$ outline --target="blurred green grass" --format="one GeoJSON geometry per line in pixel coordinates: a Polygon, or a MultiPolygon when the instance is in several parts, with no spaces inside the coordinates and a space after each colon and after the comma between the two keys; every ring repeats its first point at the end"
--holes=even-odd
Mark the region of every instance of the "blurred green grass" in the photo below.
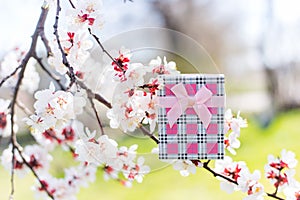
{"type": "MultiPolygon", "coordinates": [[[[135,183],[131,189],[123,187],[118,183],[114,181],[104,181],[102,177],[103,175],[100,170],[97,174],[97,181],[88,187],[81,190],[78,196],[78,200],[95,199],[117,199],[134,200],[140,199],[149,200],[156,199],[160,200],[165,199],[180,200],[185,198],[208,199],[226,199],[237,200],[242,199],[245,195],[239,192],[228,194],[220,189],[219,185],[219,181],[201,168],[197,169],[197,173],[188,177],[181,177],[178,171],[173,170],[172,165],[163,169],[157,170],[146,176],[142,184],[135,183]]],[[[269,154],[279,155],[282,149],[294,151],[296,155],[300,155],[299,140],[300,142],[300,131],[298,127],[300,120],[300,111],[295,110],[278,116],[276,118],[268,128],[264,129],[260,128],[254,118],[248,118],[249,127],[241,130],[241,139],[242,145],[238,152],[237,156],[232,156],[234,160],[245,160],[251,171],[257,169],[262,172],[262,182],[267,192],[273,192],[274,189],[264,177],[263,170],[269,154]]],[[[23,178],[16,178],[15,200],[34,199],[34,195],[30,189],[33,182],[33,178],[30,174],[23,178]]],[[[63,172],[63,166],[70,164],[71,160],[67,154],[56,150],[53,157],[56,161],[53,165],[53,171],[57,176],[61,176],[63,172]]],[[[8,199],[10,188],[10,181],[9,173],[0,166],[0,199],[8,199]]],[[[149,152],[155,144],[151,141],[143,141],[131,138],[125,139],[120,143],[123,145],[129,145],[138,142],[140,152],[149,152]]],[[[296,179],[300,180],[300,167],[298,164],[297,169],[296,179]]],[[[154,158],[149,165],[157,166],[154,158]]]]}

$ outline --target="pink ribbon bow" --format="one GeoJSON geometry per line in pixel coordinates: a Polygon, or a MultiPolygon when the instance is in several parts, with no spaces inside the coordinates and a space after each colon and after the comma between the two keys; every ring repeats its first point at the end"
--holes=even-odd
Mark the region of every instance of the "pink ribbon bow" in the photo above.
{"type": "Polygon", "coordinates": [[[176,95],[174,96],[159,97],[159,106],[166,108],[171,108],[167,114],[167,118],[171,128],[175,124],[177,120],[185,111],[188,107],[192,107],[202,122],[206,129],[210,123],[212,115],[208,108],[209,107],[224,107],[224,97],[220,96],[213,96],[212,92],[204,86],[199,89],[194,96],[189,96],[183,84],[179,83],[174,86],[170,90],[176,95]]]}

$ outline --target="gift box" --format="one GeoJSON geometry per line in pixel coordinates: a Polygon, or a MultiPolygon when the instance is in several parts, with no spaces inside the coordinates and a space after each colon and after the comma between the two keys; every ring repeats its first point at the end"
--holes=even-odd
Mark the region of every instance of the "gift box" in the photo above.
{"type": "Polygon", "coordinates": [[[158,92],[158,102],[159,106],[158,115],[159,147],[159,159],[179,159],[183,160],[208,159],[224,159],[224,116],[225,98],[224,75],[220,74],[183,74],[181,75],[162,75],[159,78],[163,86],[158,92]]]}

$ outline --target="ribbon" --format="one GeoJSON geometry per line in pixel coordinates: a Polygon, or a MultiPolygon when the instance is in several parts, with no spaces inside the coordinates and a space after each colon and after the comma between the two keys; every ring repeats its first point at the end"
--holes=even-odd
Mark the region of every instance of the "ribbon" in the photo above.
{"type": "Polygon", "coordinates": [[[159,106],[166,108],[171,108],[167,114],[167,118],[171,128],[175,124],[178,118],[184,113],[187,108],[192,107],[203,124],[206,129],[211,121],[212,115],[208,108],[209,107],[224,107],[224,103],[225,101],[223,96],[213,96],[212,92],[205,86],[203,86],[198,90],[194,96],[189,96],[186,89],[182,83],[177,83],[179,84],[174,85],[171,89],[175,96],[159,97],[158,102],[159,106]]]}

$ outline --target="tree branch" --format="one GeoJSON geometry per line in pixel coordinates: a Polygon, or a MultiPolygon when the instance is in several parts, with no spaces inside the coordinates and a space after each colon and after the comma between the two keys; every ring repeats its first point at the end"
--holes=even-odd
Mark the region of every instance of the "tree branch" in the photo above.
{"type": "Polygon", "coordinates": [[[238,185],[237,181],[236,181],[225,176],[216,172],[213,170],[208,166],[211,161],[212,160],[208,160],[208,161],[203,163],[203,168],[207,170],[209,172],[215,177],[219,177],[226,180],[227,181],[236,185],[238,185]]]}
{"type": "Polygon", "coordinates": [[[51,78],[59,85],[60,89],[65,90],[66,90],[65,86],[61,83],[60,78],[57,77],[49,71],[46,67],[42,62],[42,59],[36,56],[37,57],[34,57],[37,61],[40,66],[45,73],[51,78]]]}
{"type": "Polygon", "coordinates": [[[98,101],[104,105],[108,108],[111,109],[112,107],[111,103],[109,102],[103,97],[99,94],[95,93],[90,89],[81,81],[78,80],[77,82],[78,84],[81,88],[86,90],[88,97],[96,99],[98,101]]]}
{"type": "Polygon", "coordinates": [[[36,172],[33,168],[27,161],[24,157],[22,153],[22,150],[20,148],[16,148],[19,154],[22,159],[24,164],[29,168],[35,177],[39,182],[40,183],[42,188],[43,188],[49,197],[54,200],[54,197],[53,196],[45,187],[42,181],[36,172]]]}
{"type": "Polygon", "coordinates": [[[30,48],[21,63],[14,72],[15,74],[19,68],[21,69],[19,73],[18,74],[18,79],[16,85],[14,89],[13,96],[11,102],[11,119],[10,117],[11,125],[11,133],[10,142],[12,145],[12,159],[11,180],[11,189],[10,198],[13,198],[14,192],[14,173],[15,153],[15,149],[17,149],[18,151],[19,145],[17,141],[16,133],[14,130],[14,124],[15,106],[17,102],[17,99],[20,87],[21,86],[27,64],[30,58],[36,56],[36,51],[37,41],[40,33],[44,28],[45,21],[48,13],[48,9],[49,8],[45,7],[40,8],[42,9],[36,28],[34,33],[32,36],[32,40],[30,48]]]}
{"type": "Polygon", "coordinates": [[[17,72],[21,67],[21,65],[19,66],[9,75],[2,79],[2,81],[0,83],[0,87],[2,87],[2,86],[6,81],[17,73],[17,72]]]}
{"type": "Polygon", "coordinates": [[[90,97],[88,97],[89,100],[91,104],[93,110],[95,114],[96,118],[98,122],[99,128],[100,126],[101,135],[102,135],[106,134],[104,132],[103,126],[97,111],[94,103],[92,98],[90,97]]]}
{"type": "Polygon", "coordinates": [[[52,51],[50,45],[49,47],[49,42],[45,35],[44,30],[44,29],[40,31],[40,34],[39,34],[44,45],[47,52],[47,57],[51,56],[52,54],[53,56],[52,51]]]}
{"type": "Polygon", "coordinates": [[[159,144],[159,139],[153,134],[148,131],[150,130],[147,130],[141,123],[139,127],[144,134],[145,135],[149,136],[156,144],[159,144]]]}
{"type": "Polygon", "coordinates": [[[75,5],[73,4],[72,0],[69,0],[69,2],[72,8],[75,9],[76,9],[75,5]]]}
{"type": "Polygon", "coordinates": [[[70,86],[69,84],[68,88],[71,88],[74,83],[76,82],[76,78],[74,73],[74,69],[73,68],[68,61],[66,54],[63,49],[59,38],[58,29],[59,14],[61,10],[60,4],[60,0],[57,0],[57,7],[55,20],[55,24],[53,26],[54,30],[54,34],[56,38],[58,46],[59,49],[62,55],[62,61],[64,65],[68,68],[70,80],[70,86]]]}
{"type": "Polygon", "coordinates": [[[102,52],[106,54],[116,65],[118,65],[119,68],[123,70],[123,66],[113,58],[110,54],[104,47],[100,40],[96,35],[92,33],[90,28],[88,28],[89,33],[91,34],[99,46],[102,50],[102,52]]]}
{"type": "Polygon", "coordinates": [[[266,195],[275,199],[282,200],[283,200],[285,199],[277,196],[276,195],[276,194],[265,193],[268,194],[266,195]]]}

